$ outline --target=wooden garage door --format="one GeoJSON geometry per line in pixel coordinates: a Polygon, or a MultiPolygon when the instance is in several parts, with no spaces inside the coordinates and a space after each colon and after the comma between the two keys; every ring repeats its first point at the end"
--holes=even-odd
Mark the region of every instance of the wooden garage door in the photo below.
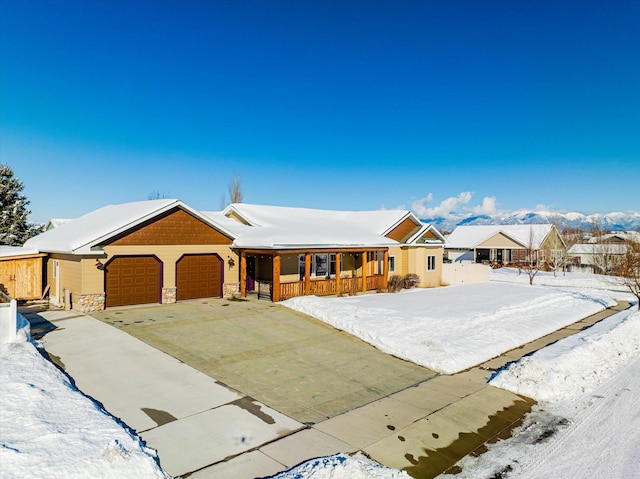
{"type": "Polygon", "coordinates": [[[161,296],[161,263],[157,258],[146,256],[130,256],[126,257],[115,257],[106,267],[106,306],[110,307],[140,304],[159,303],[161,296]]]}
{"type": "Polygon", "coordinates": [[[177,262],[177,278],[176,282],[177,290],[177,300],[182,300],[213,297],[220,297],[222,294],[221,288],[222,284],[222,261],[219,256],[212,254],[204,254],[200,255],[185,255],[177,262]]]}

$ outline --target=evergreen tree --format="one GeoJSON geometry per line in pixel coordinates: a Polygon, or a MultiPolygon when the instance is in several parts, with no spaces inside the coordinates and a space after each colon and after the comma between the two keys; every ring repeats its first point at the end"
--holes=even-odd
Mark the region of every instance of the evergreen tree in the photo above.
{"type": "Polygon", "coordinates": [[[29,202],[26,197],[21,192],[25,186],[19,179],[15,177],[11,168],[7,165],[0,164],[0,245],[21,246],[24,242],[42,231],[43,227],[28,223],[27,216],[31,213],[27,208],[29,202]]]}

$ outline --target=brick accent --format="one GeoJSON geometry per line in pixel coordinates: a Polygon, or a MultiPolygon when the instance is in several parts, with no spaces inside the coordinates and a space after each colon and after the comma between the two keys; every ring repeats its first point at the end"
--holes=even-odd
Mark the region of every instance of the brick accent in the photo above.
{"type": "Polygon", "coordinates": [[[177,289],[176,287],[166,287],[162,288],[162,303],[165,304],[171,304],[176,303],[177,289]]]}

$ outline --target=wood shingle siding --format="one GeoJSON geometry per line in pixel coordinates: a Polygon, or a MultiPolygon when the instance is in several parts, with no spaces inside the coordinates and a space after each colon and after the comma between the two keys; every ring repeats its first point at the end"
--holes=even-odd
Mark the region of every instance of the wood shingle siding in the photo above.
{"type": "Polygon", "coordinates": [[[181,209],[175,209],[162,216],[154,219],[130,232],[123,234],[107,244],[117,246],[156,245],[192,245],[215,244],[230,245],[233,240],[181,209]]]}

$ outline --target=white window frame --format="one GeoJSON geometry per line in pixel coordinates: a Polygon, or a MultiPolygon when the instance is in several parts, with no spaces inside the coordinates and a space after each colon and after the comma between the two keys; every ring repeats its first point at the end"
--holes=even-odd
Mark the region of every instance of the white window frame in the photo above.
{"type": "Polygon", "coordinates": [[[436,269],[436,256],[434,255],[427,255],[426,267],[427,271],[435,271],[436,269]]]}
{"type": "Polygon", "coordinates": [[[388,255],[388,272],[390,273],[394,273],[395,271],[395,256],[388,255]]]}

